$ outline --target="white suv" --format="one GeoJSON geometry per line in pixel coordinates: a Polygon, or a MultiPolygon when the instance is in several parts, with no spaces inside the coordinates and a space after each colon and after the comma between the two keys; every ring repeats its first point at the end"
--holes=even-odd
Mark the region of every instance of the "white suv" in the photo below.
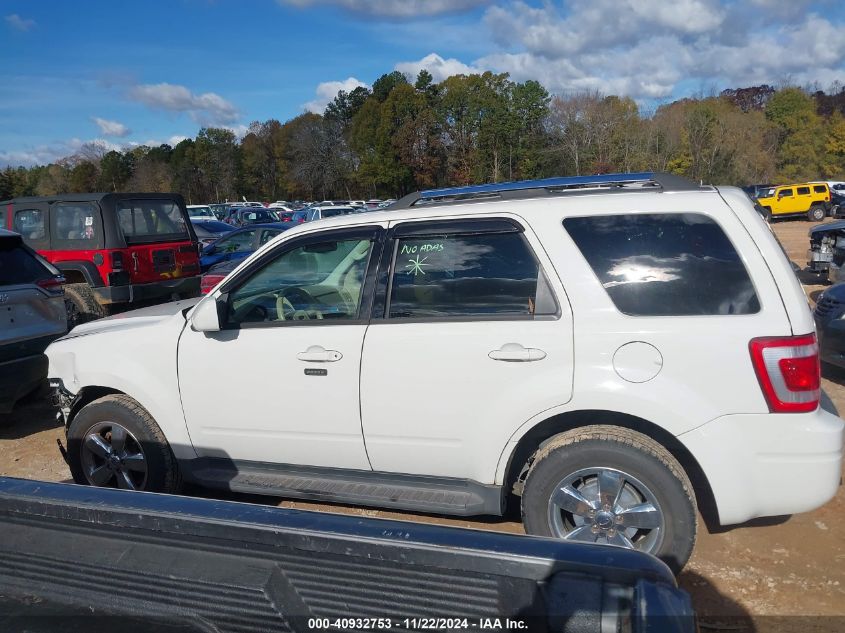
{"type": "Polygon", "coordinates": [[[51,377],[66,399],[68,459],[77,483],[172,492],[184,481],[239,491],[456,515],[498,515],[517,503],[528,534],[617,545],[651,552],[679,570],[691,555],[696,535],[697,503],[723,525],[814,509],[836,494],[841,472],[843,421],[820,408],[820,379],[814,324],[804,293],[771,231],[740,189],[704,187],[663,174],[624,174],[436,190],[406,197],[387,212],[348,215],[292,228],[251,256],[198,304],[173,303],[84,324],[48,349],[51,377]]]}

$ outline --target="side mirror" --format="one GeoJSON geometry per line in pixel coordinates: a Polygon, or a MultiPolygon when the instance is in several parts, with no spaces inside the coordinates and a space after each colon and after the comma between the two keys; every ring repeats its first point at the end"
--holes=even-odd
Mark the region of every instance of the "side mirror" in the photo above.
{"type": "Polygon", "coordinates": [[[217,302],[210,297],[201,301],[195,308],[190,317],[192,330],[199,332],[216,332],[221,330],[217,302]]]}

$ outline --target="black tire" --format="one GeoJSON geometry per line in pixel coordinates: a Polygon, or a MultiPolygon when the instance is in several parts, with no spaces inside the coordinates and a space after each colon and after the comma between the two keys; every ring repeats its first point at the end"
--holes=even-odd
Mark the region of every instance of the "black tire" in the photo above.
{"type": "MultiPolygon", "coordinates": [[[[67,451],[69,467],[74,480],[77,484],[135,489],[153,492],[176,493],[181,489],[181,477],[177,462],[163,433],[150,414],[133,399],[123,394],[107,395],[92,402],[81,409],[70,425],[67,436],[68,447],[67,451]],[[95,462],[99,458],[85,447],[86,437],[97,434],[110,446],[114,437],[111,431],[116,425],[128,432],[125,442],[125,453],[135,455],[139,449],[145,461],[145,471],[142,478],[133,468],[126,468],[135,486],[122,485],[118,473],[112,470],[112,477],[100,485],[92,480],[92,458],[95,462]]],[[[101,458],[103,465],[110,460],[101,458]]]]}
{"type": "MultiPolygon", "coordinates": [[[[640,500],[634,501],[632,505],[653,499],[657,510],[662,518],[659,530],[629,528],[625,531],[616,529],[631,544],[660,558],[677,574],[691,556],[695,544],[697,527],[697,507],[691,483],[678,461],[662,446],[647,436],[631,430],[613,426],[597,425],[576,429],[550,438],[535,454],[526,479],[522,499],[523,524],[528,534],[561,538],[560,528],[573,530],[578,529],[578,520],[583,528],[581,532],[588,541],[607,543],[617,525],[609,523],[610,532],[594,532],[603,516],[585,519],[567,514],[551,504],[552,494],[569,478],[582,473],[580,492],[595,484],[589,474],[592,469],[620,474],[625,482],[622,494],[632,497],[644,491],[640,500]]],[[[614,510],[604,514],[616,521],[621,513],[614,510]]]]}
{"type": "Polygon", "coordinates": [[[65,295],[65,304],[67,315],[68,331],[77,325],[106,316],[107,312],[97,301],[95,296],[90,286],[86,283],[75,283],[65,285],[64,289],[65,295]]]}
{"type": "Polygon", "coordinates": [[[827,214],[825,207],[823,205],[813,204],[808,212],[808,220],[815,222],[820,222],[824,220],[827,214]]]}

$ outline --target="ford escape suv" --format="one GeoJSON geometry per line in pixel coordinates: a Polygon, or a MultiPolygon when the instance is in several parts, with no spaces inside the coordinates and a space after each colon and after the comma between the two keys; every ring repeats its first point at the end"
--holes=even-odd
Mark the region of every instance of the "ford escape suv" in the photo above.
{"type": "Polygon", "coordinates": [[[75,482],[93,485],[175,493],[183,481],[224,489],[453,515],[501,515],[510,507],[520,508],[527,534],[631,548],[656,554],[677,570],[689,559],[696,538],[697,506],[713,509],[720,524],[811,510],[835,495],[841,472],[843,421],[820,407],[819,362],[813,320],[805,295],[772,232],[740,189],[701,187],[666,174],[643,173],[564,178],[427,191],[401,199],[388,211],[344,216],[296,226],[246,259],[200,302],[177,302],[82,325],[49,347],[50,377],[63,402],[67,426],[67,457],[75,482]],[[238,397],[208,397],[209,371],[227,366],[227,388],[238,397]]]}

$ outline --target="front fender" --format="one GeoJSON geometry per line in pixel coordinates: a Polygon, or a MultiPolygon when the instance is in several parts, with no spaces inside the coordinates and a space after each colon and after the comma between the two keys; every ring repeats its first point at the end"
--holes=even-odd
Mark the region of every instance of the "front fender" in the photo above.
{"type": "Polygon", "coordinates": [[[168,321],[151,326],[117,331],[108,330],[94,334],[57,341],[48,348],[47,353],[50,362],[47,376],[52,380],[60,380],[68,393],[75,395],[85,388],[104,388],[126,394],[143,406],[157,422],[178,460],[196,457],[186,426],[179,393],[176,357],[178,336],[185,322],[181,314],[168,321]]]}

